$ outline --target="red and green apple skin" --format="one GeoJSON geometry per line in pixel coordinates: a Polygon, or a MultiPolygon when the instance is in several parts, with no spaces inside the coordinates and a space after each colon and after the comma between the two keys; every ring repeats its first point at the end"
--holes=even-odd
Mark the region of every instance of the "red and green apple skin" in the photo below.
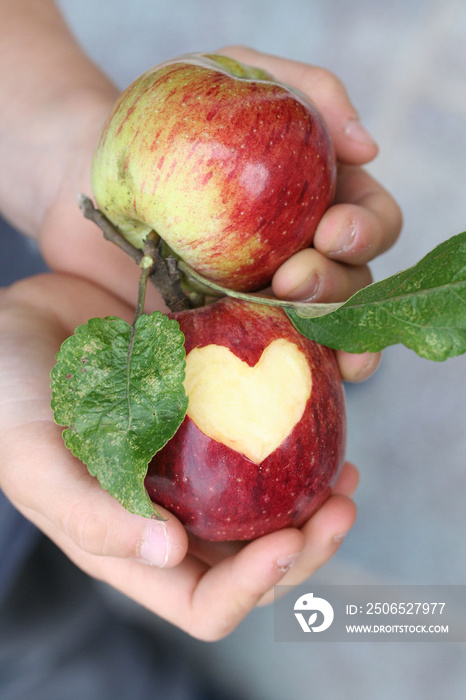
{"type": "Polygon", "coordinates": [[[245,380],[236,377],[237,367],[246,369],[246,392],[248,392],[249,368],[258,368],[266,350],[274,344],[277,354],[272,357],[262,379],[277,388],[277,395],[258,396],[261,390],[253,384],[242,410],[246,413],[246,432],[257,417],[259,424],[270,405],[277,401],[288,434],[279,438],[279,444],[268,443],[266,456],[243,454],[241,443],[237,450],[231,446],[241,434],[226,439],[210,436],[197,425],[191,413],[191,394],[188,388],[189,403],[188,412],[176,435],[151,461],[145,483],[151,499],[175,514],[191,533],[205,540],[218,541],[250,540],[288,526],[301,527],[328,497],[341,469],[344,457],[346,437],[346,420],[344,390],[333,351],[306,339],[295,329],[282,309],[243,302],[229,298],[198,309],[173,314],[185,336],[188,369],[191,353],[218,346],[224,354],[232,353],[225,375],[219,378],[218,395],[213,401],[209,398],[207,386],[218,368],[207,358],[196,389],[207,392],[206,400],[212,409],[212,421],[231,410],[233,423],[239,407],[227,405],[235,399],[234,387],[245,380]],[[296,394],[299,405],[295,425],[286,424],[286,415],[294,410],[292,397],[296,394]],[[289,365],[291,374],[286,374],[284,367],[289,365]],[[254,406],[257,402],[258,415],[254,415],[254,406]],[[286,385],[284,394],[280,376],[286,385]]]}
{"type": "Polygon", "coordinates": [[[279,266],[295,252],[310,245],[318,223],[335,196],[336,166],[333,146],[324,122],[314,105],[300,92],[280,83],[265,72],[220,55],[190,54],[160,65],[146,72],[124,91],[107,121],[94,155],[92,170],[92,186],[97,205],[128,240],[141,249],[150,231],[155,231],[177,255],[202,275],[231,289],[249,291],[266,287],[279,266]]]}

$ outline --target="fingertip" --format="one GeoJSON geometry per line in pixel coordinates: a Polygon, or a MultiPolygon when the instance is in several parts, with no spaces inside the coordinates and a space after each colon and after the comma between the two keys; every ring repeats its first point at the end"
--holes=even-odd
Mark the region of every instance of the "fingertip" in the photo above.
{"type": "Polygon", "coordinates": [[[353,463],[349,462],[345,462],[333,490],[333,494],[346,495],[344,496],[352,497],[358,486],[360,477],[359,471],[353,463]]]}
{"type": "Polygon", "coordinates": [[[294,528],[286,528],[277,534],[287,537],[285,542],[276,544],[275,546],[279,555],[274,557],[274,567],[278,572],[279,580],[288,572],[299,558],[303,552],[305,547],[305,538],[301,530],[294,528]]]}
{"type": "Polygon", "coordinates": [[[343,301],[347,299],[360,289],[370,284],[372,278],[369,268],[364,265],[343,265],[337,261],[331,260],[314,248],[308,248],[300,251],[286,261],[276,273],[272,281],[272,290],[278,298],[311,302],[329,303],[343,301]]]}
{"type": "Polygon", "coordinates": [[[342,378],[346,381],[353,383],[359,383],[365,381],[369,378],[376,372],[380,365],[383,353],[377,352],[378,353],[366,352],[358,354],[354,353],[349,353],[339,350],[335,353],[342,378]]]}
{"type": "Polygon", "coordinates": [[[301,531],[293,528],[287,528],[264,536],[250,542],[233,555],[224,559],[205,573],[196,591],[196,608],[202,610],[207,605],[211,614],[212,624],[204,629],[202,637],[205,641],[216,641],[228,635],[251,610],[282,580],[293,564],[301,555],[305,546],[305,537],[301,531]],[[215,616],[215,609],[221,610],[221,615],[215,616]]]}
{"type": "Polygon", "coordinates": [[[250,575],[252,570],[256,570],[257,587],[255,591],[257,598],[261,596],[281,579],[299,557],[305,546],[305,538],[301,530],[294,528],[285,528],[271,533],[249,543],[237,556],[236,565],[238,569],[238,578],[242,577],[239,571],[247,573],[248,583],[244,581],[243,585],[250,587],[252,582],[250,575]]]}
{"type": "Polygon", "coordinates": [[[350,497],[340,494],[336,494],[331,498],[335,498],[335,505],[337,505],[339,509],[339,514],[338,518],[335,518],[333,532],[331,539],[331,544],[335,545],[338,548],[354,525],[357,517],[357,507],[355,503],[350,497]]]}
{"type": "MultiPolygon", "coordinates": [[[[272,292],[279,298],[283,298],[292,299],[296,298],[303,299],[303,293],[306,298],[312,295],[312,291],[313,279],[315,271],[315,252],[309,248],[300,251],[285,261],[275,273],[272,282],[272,292]]],[[[316,283],[318,286],[318,279],[316,283]]]]}
{"type": "Polygon", "coordinates": [[[315,543],[320,541],[324,550],[328,547],[332,548],[336,545],[340,545],[344,538],[355,523],[357,515],[357,507],[354,501],[348,496],[341,493],[334,493],[330,497],[316,514],[310,521],[310,531],[312,531],[312,538],[315,543]]]}
{"type": "Polygon", "coordinates": [[[180,522],[175,519],[171,521],[151,520],[145,527],[137,549],[137,557],[144,563],[161,568],[170,568],[180,563],[186,554],[188,545],[188,541],[186,532],[180,522]]]}
{"type": "Polygon", "coordinates": [[[340,129],[334,133],[335,146],[337,151],[337,155],[340,161],[350,163],[354,165],[361,165],[369,162],[377,156],[378,152],[378,144],[367,129],[361,122],[357,115],[352,115],[343,119],[340,124],[340,129]]]}

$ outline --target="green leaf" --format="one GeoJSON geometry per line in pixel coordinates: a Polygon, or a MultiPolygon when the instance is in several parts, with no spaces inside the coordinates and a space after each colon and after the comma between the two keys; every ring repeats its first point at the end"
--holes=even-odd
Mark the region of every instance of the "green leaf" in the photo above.
{"type": "Polygon", "coordinates": [[[66,427],[63,434],[66,445],[88,468],[89,472],[98,478],[101,485],[129,511],[147,517],[161,517],[154,508],[144,487],[144,480],[150,460],[176,432],[187,411],[187,399],[183,385],[185,366],[184,337],[177,322],[158,312],[148,315],[143,315],[136,321],[133,333],[130,324],[116,317],[96,318],[77,328],[74,334],[64,342],[57,356],[57,363],[52,371],[52,407],[56,422],[66,427]]]}
{"type": "Polygon", "coordinates": [[[392,344],[401,343],[425,358],[440,361],[466,352],[466,233],[461,233],[436,247],[414,266],[393,276],[362,289],[337,309],[316,318],[312,305],[298,304],[286,310],[293,323],[302,334],[323,345],[353,353],[376,352],[392,344]]]}

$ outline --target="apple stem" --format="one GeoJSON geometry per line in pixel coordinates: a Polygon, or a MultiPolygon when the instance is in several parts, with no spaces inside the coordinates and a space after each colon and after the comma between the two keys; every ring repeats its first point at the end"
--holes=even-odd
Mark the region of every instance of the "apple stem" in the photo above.
{"type": "Polygon", "coordinates": [[[139,266],[145,257],[149,257],[153,263],[147,268],[142,271],[140,286],[144,283],[144,298],[145,296],[145,285],[148,279],[159,291],[165,303],[171,311],[179,311],[190,308],[192,305],[188,296],[184,293],[181,285],[182,275],[173,256],[164,257],[160,251],[160,246],[150,239],[146,241],[144,250],[140,250],[131,244],[99,209],[95,207],[91,199],[81,193],[78,197],[78,204],[85,218],[89,219],[100,228],[105,239],[115,244],[133,259],[139,266]]]}
{"type": "Polygon", "coordinates": [[[133,322],[131,326],[130,340],[128,349],[127,362],[127,370],[126,374],[127,378],[127,387],[128,413],[131,423],[131,407],[129,399],[130,393],[129,388],[130,368],[136,333],[136,323],[143,313],[147,286],[147,282],[154,266],[155,262],[150,255],[143,255],[140,265],[141,271],[138,288],[138,297],[133,322]]]}
{"type": "Polygon", "coordinates": [[[155,264],[154,259],[149,255],[144,255],[141,261],[141,273],[139,281],[137,303],[134,316],[133,327],[135,327],[137,321],[143,312],[146,294],[147,282],[155,264]]]}
{"type": "Polygon", "coordinates": [[[102,231],[105,239],[114,243],[125,252],[139,265],[146,255],[153,263],[147,278],[158,290],[168,308],[174,312],[205,305],[207,297],[211,298],[227,296],[254,303],[293,309],[306,318],[314,318],[328,314],[338,309],[344,303],[313,303],[278,299],[274,297],[255,293],[249,294],[228,289],[201,276],[182,260],[177,260],[173,254],[161,254],[162,241],[157,242],[148,237],[145,242],[143,250],[138,249],[128,241],[86,195],[79,194],[78,203],[84,217],[94,222],[102,231]]]}

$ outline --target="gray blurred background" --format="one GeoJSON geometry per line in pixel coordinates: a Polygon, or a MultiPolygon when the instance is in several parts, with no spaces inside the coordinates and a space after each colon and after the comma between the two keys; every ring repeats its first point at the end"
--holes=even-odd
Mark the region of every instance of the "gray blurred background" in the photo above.
{"type": "MultiPolygon", "coordinates": [[[[466,3],[462,0],[236,0],[131,0],[61,0],[60,5],[83,47],[122,89],[150,65],[188,51],[211,51],[228,44],[242,43],[264,51],[328,67],[344,81],[363,121],[380,145],[380,155],[368,169],[393,193],[404,212],[404,233],[395,247],[371,266],[376,280],[412,265],[438,243],[466,229],[466,3]]],[[[465,357],[438,364],[424,360],[402,347],[386,349],[379,372],[365,384],[347,387],[349,426],[348,457],[361,468],[361,484],[357,493],[358,521],[336,556],[314,579],[321,583],[369,583],[466,584],[466,503],[465,357]]],[[[466,658],[464,645],[429,643],[278,644],[273,642],[273,608],[256,610],[229,638],[214,644],[195,642],[109,592],[108,599],[119,615],[135,618],[171,639],[191,658],[199,658],[207,673],[241,695],[256,700],[330,700],[348,698],[363,700],[421,699],[439,697],[454,700],[464,698],[466,683],[466,658]]],[[[0,284],[42,268],[35,249],[11,230],[0,237],[0,284]]]]}

